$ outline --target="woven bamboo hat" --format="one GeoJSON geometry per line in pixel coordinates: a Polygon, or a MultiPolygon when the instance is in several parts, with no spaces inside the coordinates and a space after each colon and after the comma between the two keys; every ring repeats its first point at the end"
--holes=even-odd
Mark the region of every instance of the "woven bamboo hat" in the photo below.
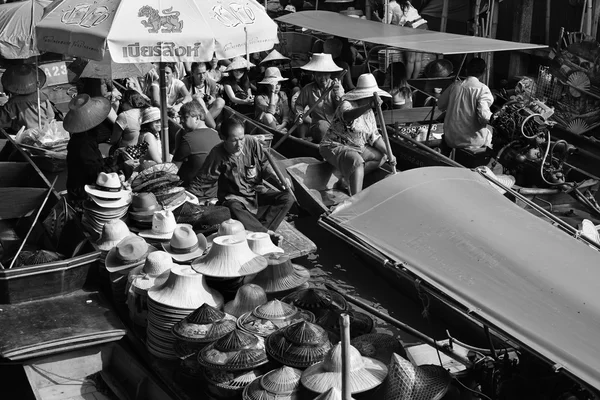
{"type": "Polygon", "coordinates": [[[325,329],[336,334],[340,331],[339,321],[341,313],[345,313],[349,315],[351,332],[351,337],[354,338],[361,335],[367,334],[372,332],[374,328],[374,319],[367,314],[355,311],[344,311],[332,309],[326,311],[314,322],[321,326],[325,329]]]}
{"type": "Polygon", "coordinates": [[[246,69],[255,66],[253,63],[249,62],[244,58],[240,56],[236,57],[234,57],[229,65],[227,66],[225,71],[228,72],[236,70],[246,69]]]}
{"type": "Polygon", "coordinates": [[[163,251],[154,251],[149,253],[143,265],[133,268],[129,273],[128,280],[134,291],[146,291],[155,285],[164,283],[168,277],[168,273],[174,265],[172,260],[169,254],[163,251]]]}
{"type": "Polygon", "coordinates": [[[325,392],[316,397],[314,400],[343,400],[341,390],[338,389],[334,387],[332,387],[325,392]]]}
{"type": "Polygon", "coordinates": [[[273,243],[269,234],[265,232],[247,232],[246,237],[249,246],[252,251],[260,255],[265,255],[269,253],[284,253],[284,250],[274,244],[273,243]]]}
{"type": "Polygon", "coordinates": [[[452,74],[453,70],[453,66],[452,62],[446,59],[437,59],[433,60],[426,65],[424,69],[424,73],[425,77],[430,78],[440,78],[447,77],[452,74]]]}
{"type": "MultiPolygon", "coordinates": [[[[342,359],[341,342],[333,347],[328,353],[323,361],[309,367],[303,372],[301,380],[304,387],[314,392],[322,393],[332,387],[335,387],[341,390],[342,386],[342,359]]],[[[377,360],[361,356],[359,352],[353,346],[349,346],[350,360],[350,377],[349,382],[351,394],[361,393],[379,386],[386,378],[388,370],[384,363],[377,360]]]]}
{"type": "Polygon", "coordinates": [[[221,338],[213,342],[200,351],[198,355],[198,362],[205,367],[229,371],[236,371],[253,369],[259,366],[266,364],[268,360],[264,347],[264,340],[258,336],[236,329],[221,338]]]}
{"type": "Polygon", "coordinates": [[[198,272],[207,276],[225,278],[231,278],[244,276],[257,273],[267,267],[267,260],[263,257],[251,251],[245,238],[242,239],[232,235],[226,235],[215,238],[208,254],[197,259],[192,264],[193,269],[198,272]]]}
{"type": "Polygon", "coordinates": [[[337,310],[344,311],[348,309],[348,304],[344,297],[337,293],[329,290],[317,288],[309,288],[296,291],[283,297],[282,301],[295,305],[300,308],[311,311],[318,318],[324,314],[328,310],[337,310]]]}
{"type": "Polygon", "coordinates": [[[331,54],[319,53],[314,53],[308,63],[301,67],[301,69],[314,72],[320,72],[331,73],[338,72],[342,71],[342,68],[338,67],[333,60],[331,54]]]}
{"type": "Polygon", "coordinates": [[[374,358],[388,365],[393,354],[404,352],[404,350],[399,340],[395,337],[389,334],[379,333],[372,333],[359,336],[351,340],[351,345],[355,347],[360,353],[363,356],[374,358]]]}
{"type": "Polygon", "coordinates": [[[310,277],[310,273],[305,267],[292,263],[287,255],[279,253],[271,253],[264,255],[268,262],[267,268],[260,272],[253,278],[251,282],[260,286],[264,289],[266,293],[275,293],[290,290],[298,287],[306,283],[310,277]]]}
{"type": "Polygon", "coordinates": [[[109,251],[105,260],[106,269],[110,272],[117,272],[123,270],[132,268],[143,264],[150,251],[150,248],[144,239],[135,235],[130,235],[121,240],[118,244],[109,251]]]}
{"type": "Polygon", "coordinates": [[[227,399],[241,399],[243,390],[252,382],[260,377],[266,371],[267,365],[250,370],[235,371],[233,372],[229,371],[225,372],[217,369],[203,368],[202,376],[206,382],[207,394],[214,396],[206,400],[227,399]]]}
{"type": "Polygon", "coordinates": [[[278,67],[270,67],[265,70],[264,77],[262,81],[258,82],[260,84],[276,84],[280,82],[286,81],[289,79],[287,78],[282,77],[281,72],[278,67]]]}
{"type": "Polygon", "coordinates": [[[273,333],[267,338],[265,343],[267,354],[273,359],[283,364],[297,368],[303,369],[323,360],[332,347],[327,332],[321,327],[307,321],[302,321],[286,327],[273,333]]]}
{"type": "Polygon", "coordinates": [[[245,313],[237,319],[237,324],[238,328],[262,337],[266,337],[278,330],[282,328],[303,320],[311,322],[314,321],[314,315],[306,311],[300,310],[294,306],[275,299],[258,306],[250,312],[245,313]]]}
{"type": "Polygon", "coordinates": [[[380,97],[392,97],[389,93],[383,90],[378,87],[377,82],[374,76],[370,73],[366,73],[359,76],[355,89],[352,90],[346,93],[343,97],[344,100],[355,101],[361,99],[373,97],[374,92],[377,92],[380,97]]]}
{"type": "Polygon", "coordinates": [[[194,310],[205,303],[218,308],[222,307],[223,303],[223,296],[207,286],[204,276],[197,273],[188,266],[182,265],[176,265],[172,267],[168,278],[164,284],[151,288],[148,292],[148,297],[156,303],[172,308],[194,310]]]}
{"type": "Polygon", "coordinates": [[[216,308],[205,303],[182,320],[173,326],[172,331],[173,335],[177,338],[187,342],[204,343],[214,341],[222,337],[235,329],[235,324],[236,318],[233,316],[221,311],[216,308]]]}
{"type": "Polygon", "coordinates": [[[184,262],[194,259],[202,255],[206,249],[207,243],[205,236],[202,234],[196,234],[190,225],[184,224],[176,226],[171,239],[169,243],[163,243],[162,246],[165,251],[170,254],[175,261],[184,262]]]}
{"type": "Polygon", "coordinates": [[[268,399],[289,400],[296,399],[299,395],[299,391],[301,386],[300,379],[302,372],[301,370],[285,366],[267,372],[267,373],[251,382],[243,391],[243,400],[264,400],[268,399]]]}
{"type": "Polygon", "coordinates": [[[448,391],[451,384],[451,376],[449,372],[442,367],[437,365],[425,365],[415,367],[412,363],[396,354],[394,354],[389,369],[389,376],[384,389],[384,400],[394,400],[399,398],[409,400],[440,400],[448,391]]]}
{"type": "Polygon", "coordinates": [[[86,94],[79,94],[69,102],[69,110],[65,116],[63,126],[66,131],[73,133],[85,132],[97,126],[107,118],[111,109],[110,102],[105,97],[91,97],[86,94]]]}
{"type": "Polygon", "coordinates": [[[13,94],[22,95],[30,94],[36,92],[37,88],[42,88],[46,82],[46,74],[41,69],[29,64],[22,64],[8,67],[3,74],[1,79],[2,87],[13,94]]]}
{"type": "Polygon", "coordinates": [[[259,65],[267,62],[278,61],[288,61],[291,59],[289,58],[284,56],[279,52],[275,49],[273,49],[259,64],[259,65]]]}
{"type": "Polygon", "coordinates": [[[267,296],[264,290],[260,286],[253,284],[245,284],[237,290],[235,299],[225,304],[224,311],[229,314],[239,317],[246,312],[251,311],[256,307],[267,302],[267,296]]]}
{"type": "Polygon", "coordinates": [[[103,227],[101,236],[96,243],[99,250],[104,251],[108,251],[114,247],[123,239],[128,236],[132,235],[126,223],[120,219],[111,219],[105,223],[103,227]]]}

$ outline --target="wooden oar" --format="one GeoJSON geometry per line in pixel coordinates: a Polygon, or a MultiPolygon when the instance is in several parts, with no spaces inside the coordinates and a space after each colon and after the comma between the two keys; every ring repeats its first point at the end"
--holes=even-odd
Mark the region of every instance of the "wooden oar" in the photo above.
{"type": "MultiPolygon", "coordinates": [[[[299,126],[303,123],[303,118],[298,118],[294,124],[285,134],[279,141],[272,146],[273,149],[277,149],[299,126]]],[[[335,84],[333,84],[328,88],[323,93],[311,107],[305,112],[301,115],[310,115],[316,108],[327,96],[334,88],[335,84]]],[[[342,80],[347,72],[345,69],[341,74],[339,78],[337,78],[340,82],[340,86],[342,80]]]]}
{"type": "Polygon", "coordinates": [[[44,199],[33,221],[31,226],[28,231],[23,241],[19,247],[17,251],[8,268],[8,270],[12,268],[19,255],[26,243],[29,237],[39,218],[44,207],[52,192],[58,177],[57,175],[52,183],[45,198],[44,199]]]}
{"type": "Polygon", "coordinates": [[[265,150],[264,153],[272,167],[279,180],[281,184],[283,189],[287,191],[292,197],[296,203],[298,202],[292,189],[287,183],[287,181],[279,167],[268,150],[265,150]]]}
{"type": "MultiPolygon", "coordinates": [[[[391,161],[393,156],[390,143],[384,118],[382,110],[380,104],[380,98],[377,92],[374,92],[373,95],[375,101],[378,118],[381,126],[382,137],[385,145],[388,158],[388,161],[391,161]]],[[[396,168],[395,164],[390,163],[392,171],[392,175],[396,173],[396,168]]]]}
{"type": "Polygon", "coordinates": [[[341,378],[342,388],[342,400],[352,400],[350,386],[350,373],[351,369],[350,346],[350,319],[348,313],[342,313],[339,318],[340,320],[340,332],[342,356],[342,374],[341,378]]]}

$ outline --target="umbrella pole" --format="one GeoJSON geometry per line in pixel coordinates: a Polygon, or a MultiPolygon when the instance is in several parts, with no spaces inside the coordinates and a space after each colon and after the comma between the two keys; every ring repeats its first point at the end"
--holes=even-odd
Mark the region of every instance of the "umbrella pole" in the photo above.
{"type": "Polygon", "coordinates": [[[340,335],[341,339],[342,363],[342,400],[352,400],[350,386],[350,372],[351,368],[350,363],[351,363],[350,356],[350,321],[348,313],[342,313],[340,316],[340,335]]]}
{"type": "Polygon", "coordinates": [[[38,72],[39,68],[39,60],[37,55],[35,59],[36,61],[36,81],[37,103],[37,113],[38,129],[41,131],[42,126],[41,121],[41,107],[39,81],[39,76],[38,72]]]}
{"type": "Polygon", "coordinates": [[[165,71],[165,63],[160,61],[159,66],[159,75],[160,93],[161,115],[162,126],[161,127],[161,136],[163,152],[163,161],[166,162],[168,161],[169,151],[169,142],[168,121],[167,106],[168,108],[167,99],[167,87],[165,71]]]}
{"type": "Polygon", "coordinates": [[[245,46],[246,56],[246,60],[248,64],[248,71],[250,68],[250,64],[249,51],[248,38],[248,34],[247,27],[244,27],[245,37],[245,46]]]}

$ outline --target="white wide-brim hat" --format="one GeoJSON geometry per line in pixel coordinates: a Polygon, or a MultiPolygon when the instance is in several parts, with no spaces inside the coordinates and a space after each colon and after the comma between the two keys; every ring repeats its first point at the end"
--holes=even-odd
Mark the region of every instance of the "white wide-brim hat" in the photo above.
{"type": "Polygon", "coordinates": [[[120,197],[109,200],[104,199],[96,197],[95,195],[89,194],[90,199],[99,206],[105,208],[119,208],[127,206],[131,203],[132,200],[131,191],[123,191],[120,195],[120,197]]]}
{"type": "Polygon", "coordinates": [[[194,261],[191,267],[197,272],[210,277],[227,278],[233,278],[240,277],[257,273],[266,268],[268,264],[265,258],[253,252],[249,247],[246,239],[231,235],[220,236],[215,238],[209,252],[204,256],[194,261]]]}
{"type": "Polygon", "coordinates": [[[341,72],[343,69],[338,66],[333,60],[331,54],[320,53],[316,53],[312,55],[311,59],[308,63],[300,68],[307,71],[330,73],[341,72]]]}
{"type": "Polygon", "coordinates": [[[381,97],[392,97],[389,93],[385,91],[380,89],[377,84],[375,77],[371,73],[366,73],[359,76],[356,87],[352,90],[345,94],[342,98],[343,100],[354,101],[361,99],[372,97],[376,93],[381,97]]]}

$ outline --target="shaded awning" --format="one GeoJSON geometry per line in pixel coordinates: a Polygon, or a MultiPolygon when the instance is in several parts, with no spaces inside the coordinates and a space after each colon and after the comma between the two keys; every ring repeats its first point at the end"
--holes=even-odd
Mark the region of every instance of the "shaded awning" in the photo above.
{"type": "Polygon", "coordinates": [[[442,167],[426,167],[403,172],[379,182],[351,198],[321,222],[347,233],[414,274],[427,286],[448,296],[478,319],[509,336],[551,363],[600,390],[600,298],[600,253],[516,205],[501,195],[484,179],[475,172],[465,169],[442,167]]]}
{"type": "Polygon", "coordinates": [[[412,51],[446,55],[533,49],[544,48],[548,46],[526,43],[514,42],[470,36],[446,33],[427,30],[408,28],[345,16],[340,14],[326,11],[304,11],[281,16],[276,19],[281,22],[298,26],[336,36],[404,49],[412,51]]]}

